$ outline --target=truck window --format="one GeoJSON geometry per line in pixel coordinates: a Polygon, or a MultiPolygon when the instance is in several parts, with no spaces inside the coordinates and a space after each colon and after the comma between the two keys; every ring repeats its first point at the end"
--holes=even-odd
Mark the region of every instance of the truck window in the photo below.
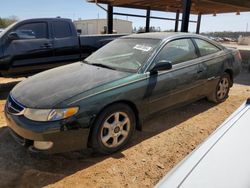
{"type": "Polygon", "coordinates": [[[54,37],[57,38],[64,38],[71,37],[72,35],[71,28],[69,23],[64,21],[55,21],[57,22],[53,22],[54,32],[54,37]]]}
{"type": "Polygon", "coordinates": [[[42,22],[40,23],[32,23],[24,24],[17,28],[15,31],[21,39],[35,39],[48,38],[48,28],[46,23],[42,23],[42,22]]]}

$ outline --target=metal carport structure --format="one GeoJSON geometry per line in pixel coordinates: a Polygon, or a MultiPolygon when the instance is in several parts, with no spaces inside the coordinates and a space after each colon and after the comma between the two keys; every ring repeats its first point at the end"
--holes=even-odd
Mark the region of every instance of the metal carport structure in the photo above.
{"type": "Polygon", "coordinates": [[[145,29],[146,27],[146,32],[149,32],[150,22],[150,18],[158,19],[162,19],[175,21],[175,31],[178,31],[178,27],[179,21],[182,21],[181,32],[188,32],[189,22],[197,22],[197,26],[196,33],[200,33],[201,16],[206,14],[210,14],[229,13],[235,12],[237,13],[250,11],[250,0],[86,0],[89,2],[96,3],[98,6],[100,2],[102,4],[107,4],[107,23],[108,33],[113,33],[113,15],[119,15],[132,16],[146,18],[145,29]],[[134,8],[147,10],[145,15],[128,14],[120,13],[113,12],[113,7],[134,8]],[[157,17],[153,17],[149,15],[151,10],[157,11],[161,11],[172,12],[176,13],[176,19],[157,17]],[[198,15],[197,21],[190,21],[190,14],[198,15]],[[182,13],[182,20],[179,19],[179,14],[182,13]]]}

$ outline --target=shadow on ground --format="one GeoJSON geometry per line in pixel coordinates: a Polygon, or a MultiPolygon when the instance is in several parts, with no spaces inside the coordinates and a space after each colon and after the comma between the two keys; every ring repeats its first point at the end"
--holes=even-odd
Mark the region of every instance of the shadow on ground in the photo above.
{"type": "MultiPolygon", "coordinates": [[[[102,161],[107,158],[120,158],[124,157],[122,151],[108,156],[99,156],[93,153],[89,150],[53,155],[44,157],[40,159],[36,157],[31,156],[27,150],[16,143],[11,137],[6,127],[2,127],[0,130],[0,187],[41,187],[58,181],[78,171],[83,170],[102,161]]],[[[143,125],[143,132],[136,131],[131,142],[128,147],[123,150],[125,150],[137,144],[177,125],[186,120],[207,110],[214,105],[204,100],[200,100],[200,101],[184,106],[175,110],[171,110],[152,117],[143,125]]]]}
{"type": "Polygon", "coordinates": [[[241,74],[237,77],[235,77],[237,78],[233,81],[237,84],[250,86],[250,72],[244,69],[245,70],[242,70],[241,74]]]}

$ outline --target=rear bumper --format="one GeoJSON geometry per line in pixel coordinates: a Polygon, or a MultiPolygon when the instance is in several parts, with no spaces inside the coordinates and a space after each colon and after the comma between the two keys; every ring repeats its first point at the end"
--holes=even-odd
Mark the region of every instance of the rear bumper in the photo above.
{"type": "Polygon", "coordinates": [[[6,122],[12,133],[12,135],[16,141],[23,145],[27,145],[30,147],[31,151],[44,153],[46,154],[59,153],[83,149],[87,147],[88,138],[89,134],[89,129],[80,128],[76,129],[68,130],[62,129],[62,125],[58,122],[39,122],[31,121],[26,118],[22,116],[16,116],[9,113],[5,111],[6,122]],[[34,141],[52,142],[54,144],[48,149],[44,150],[40,150],[34,147],[34,141]]]}

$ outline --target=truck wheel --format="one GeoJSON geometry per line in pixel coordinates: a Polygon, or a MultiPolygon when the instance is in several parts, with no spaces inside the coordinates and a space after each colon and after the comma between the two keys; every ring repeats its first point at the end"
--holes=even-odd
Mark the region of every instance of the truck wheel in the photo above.
{"type": "Polygon", "coordinates": [[[212,93],[207,97],[209,101],[216,103],[220,103],[224,101],[228,98],[228,94],[230,89],[231,81],[229,74],[225,73],[224,73],[219,80],[216,86],[216,87],[212,93]]]}
{"type": "Polygon", "coordinates": [[[115,152],[120,149],[124,147],[130,139],[135,129],[136,120],[135,115],[132,109],[127,105],[122,103],[118,103],[110,106],[103,110],[94,123],[92,131],[91,140],[91,144],[94,151],[103,154],[109,154],[115,152]]]}

